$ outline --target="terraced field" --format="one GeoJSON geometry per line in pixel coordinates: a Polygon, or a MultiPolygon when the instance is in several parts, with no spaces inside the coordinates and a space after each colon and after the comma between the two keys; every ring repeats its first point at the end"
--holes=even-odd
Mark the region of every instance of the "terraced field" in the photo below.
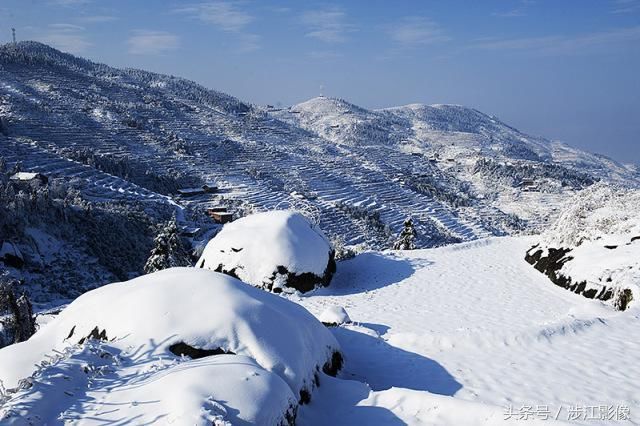
{"type": "MultiPolygon", "coordinates": [[[[125,199],[174,204],[192,213],[178,218],[204,218],[204,208],[211,203],[225,202],[218,197],[202,197],[186,202],[174,197],[177,187],[213,182],[225,189],[223,198],[236,200],[258,211],[290,206],[311,212],[328,235],[339,236],[348,244],[364,243],[373,248],[386,248],[409,216],[414,220],[419,237],[418,245],[425,247],[507,233],[508,228],[486,225],[502,221],[507,215],[489,197],[480,197],[472,187],[467,205],[461,206],[409,184],[416,176],[446,194],[456,194],[465,183],[459,170],[467,170],[473,162],[464,151],[473,133],[459,133],[462,146],[445,152],[464,153],[438,163],[427,159],[428,150],[417,155],[400,146],[411,136],[413,145],[434,146],[417,137],[415,119],[401,129],[402,116],[392,112],[379,113],[353,108],[358,115],[348,135],[341,132],[342,118],[329,126],[333,134],[303,121],[305,110],[272,112],[182,79],[134,70],[119,70],[67,55],[40,44],[27,42],[0,47],[0,114],[7,130],[0,137],[0,153],[10,166],[20,162],[22,170],[40,172],[55,177],[74,180],[89,200],[125,199]]],[[[320,99],[313,102],[331,110],[333,101],[320,99]]],[[[467,110],[476,127],[479,113],[467,110]]],[[[458,108],[451,119],[461,120],[458,108]]],[[[434,123],[442,127],[442,115],[434,123]]]]}

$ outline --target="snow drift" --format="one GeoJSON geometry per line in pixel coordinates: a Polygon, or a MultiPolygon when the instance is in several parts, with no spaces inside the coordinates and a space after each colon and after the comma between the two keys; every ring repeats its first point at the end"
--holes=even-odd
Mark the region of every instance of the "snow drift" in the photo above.
{"type": "Polygon", "coordinates": [[[611,302],[618,310],[625,310],[631,301],[639,298],[640,264],[640,190],[614,188],[605,184],[597,184],[575,196],[552,227],[542,234],[540,242],[527,252],[526,260],[548,276],[556,284],[589,298],[593,298],[611,302]]]}
{"type": "Polygon", "coordinates": [[[318,286],[328,286],[336,268],[333,248],[320,229],[310,224],[300,213],[289,211],[270,211],[245,217],[224,226],[223,230],[208,243],[196,265],[196,267],[210,269],[236,277],[255,286],[280,293],[285,287],[293,288],[302,292],[307,292],[318,286]]]}
{"type": "Polygon", "coordinates": [[[341,366],[342,360],[336,340],[326,328],[301,306],[243,283],[236,279],[215,272],[192,268],[173,268],[124,282],[105,286],[82,295],[28,341],[0,349],[0,379],[8,391],[4,396],[0,419],[18,422],[28,416],[38,422],[46,422],[80,413],[84,417],[95,417],[97,422],[126,418],[137,423],[163,418],[183,424],[211,424],[213,420],[242,424],[286,424],[294,421],[298,404],[309,400],[314,387],[318,384],[321,369],[334,375],[341,366]],[[108,406],[118,406],[118,410],[109,410],[108,406]]]}

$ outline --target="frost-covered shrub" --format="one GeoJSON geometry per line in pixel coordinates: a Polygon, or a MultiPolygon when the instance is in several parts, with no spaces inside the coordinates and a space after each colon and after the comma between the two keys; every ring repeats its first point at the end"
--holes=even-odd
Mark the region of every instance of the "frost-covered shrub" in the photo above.
{"type": "Polygon", "coordinates": [[[403,228],[398,238],[394,244],[393,249],[396,250],[412,250],[416,249],[416,242],[417,234],[412,221],[410,217],[404,221],[403,228]]]}
{"type": "Polygon", "coordinates": [[[341,202],[335,204],[336,209],[345,213],[360,224],[362,228],[362,232],[369,236],[375,236],[377,240],[384,242],[388,241],[391,238],[392,234],[391,230],[388,225],[383,222],[378,211],[373,210],[364,206],[357,206],[348,204],[341,202]]]}
{"type": "Polygon", "coordinates": [[[235,276],[252,285],[276,292],[280,292],[286,287],[304,292],[313,290],[316,286],[328,286],[335,271],[335,255],[331,245],[320,229],[308,222],[306,218],[299,213],[291,211],[271,211],[248,216],[226,225],[207,245],[202,255],[196,264],[197,268],[205,268],[235,276]]]}
{"type": "Polygon", "coordinates": [[[472,204],[474,200],[474,196],[469,183],[455,180],[450,181],[448,186],[444,185],[441,181],[432,178],[428,176],[418,176],[409,174],[404,177],[405,185],[416,192],[430,196],[438,200],[446,203],[454,207],[468,206],[472,204]]]}
{"type": "Polygon", "coordinates": [[[340,236],[334,236],[331,240],[331,244],[334,249],[335,257],[335,261],[342,261],[347,260],[353,258],[360,253],[366,251],[367,249],[366,245],[362,244],[354,245],[346,245],[343,238],[340,236]]]}
{"type": "Polygon", "coordinates": [[[542,236],[542,243],[549,245],[568,247],[576,247],[587,241],[605,240],[611,236],[619,235],[640,236],[640,190],[618,188],[604,183],[599,183],[577,194],[567,202],[566,206],[556,221],[542,236]]]}
{"type": "Polygon", "coordinates": [[[616,188],[605,184],[596,184],[576,195],[569,203],[556,222],[540,236],[539,243],[530,249],[526,256],[526,260],[548,276],[556,284],[586,297],[609,301],[619,310],[625,310],[631,301],[640,299],[640,215],[640,190],[616,188]]]}

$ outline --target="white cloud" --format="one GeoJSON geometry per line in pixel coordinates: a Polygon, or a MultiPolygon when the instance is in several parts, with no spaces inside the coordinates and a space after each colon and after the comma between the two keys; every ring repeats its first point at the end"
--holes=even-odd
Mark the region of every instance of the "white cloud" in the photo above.
{"type": "Polygon", "coordinates": [[[205,23],[211,24],[219,30],[235,35],[238,41],[238,52],[250,52],[259,49],[261,37],[259,35],[251,33],[245,31],[246,27],[255,19],[252,15],[239,8],[237,3],[226,1],[214,1],[189,5],[185,7],[173,10],[176,13],[181,13],[186,14],[205,23]]]}
{"type": "Polygon", "coordinates": [[[41,41],[65,52],[76,54],[84,52],[86,49],[92,45],[87,39],[84,33],[84,27],[72,24],[64,23],[56,23],[48,26],[48,31],[37,38],[41,41]]]}
{"type": "Polygon", "coordinates": [[[518,6],[510,10],[502,12],[495,12],[491,15],[503,18],[507,18],[522,17],[527,15],[528,8],[536,3],[535,0],[520,0],[518,6]]]}
{"type": "Polygon", "coordinates": [[[239,32],[255,19],[253,16],[240,9],[233,3],[225,1],[216,1],[187,6],[174,11],[181,13],[186,13],[205,22],[213,24],[224,31],[231,32],[239,32]]]}
{"type": "Polygon", "coordinates": [[[76,6],[89,4],[92,0],[50,0],[49,3],[50,5],[65,6],[76,6]]]}
{"type": "Polygon", "coordinates": [[[58,23],[56,24],[50,24],[49,27],[50,28],[57,31],[67,32],[71,32],[84,31],[84,27],[72,24],[64,23],[58,23]]]}
{"type": "Polygon", "coordinates": [[[626,14],[635,12],[640,10],[640,1],[636,0],[613,0],[613,8],[610,13],[617,14],[626,14]]]}
{"type": "Polygon", "coordinates": [[[494,16],[505,18],[521,17],[526,16],[526,12],[521,8],[517,8],[504,12],[494,12],[493,15],[494,16]]]}
{"type": "Polygon", "coordinates": [[[524,50],[553,55],[576,54],[591,52],[598,49],[606,49],[619,44],[636,41],[640,41],[640,26],[615,29],[607,31],[572,36],[556,35],[537,37],[509,39],[492,39],[483,41],[475,45],[476,48],[488,50],[524,50]]]}
{"type": "Polygon", "coordinates": [[[354,31],[354,26],[346,22],[346,15],[344,11],[338,8],[329,8],[329,9],[309,11],[305,12],[302,16],[302,22],[308,27],[309,31],[305,35],[308,37],[315,38],[324,42],[331,43],[343,42],[347,40],[347,33],[354,31]]]}
{"type": "Polygon", "coordinates": [[[428,18],[420,17],[408,17],[393,25],[388,27],[388,32],[392,40],[399,44],[407,47],[432,44],[447,41],[451,39],[449,38],[438,24],[428,18]]]}
{"type": "Polygon", "coordinates": [[[91,16],[85,16],[78,18],[78,21],[86,23],[100,23],[111,22],[117,20],[118,18],[114,16],[110,15],[93,15],[91,16]]]}
{"type": "Polygon", "coordinates": [[[129,47],[129,53],[137,55],[155,55],[162,54],[168,51],[174,50],[178,48],[180,44],[179,37],[170,33],[162,31],[136,30],[128,40],[127,43],[129,47]]]}

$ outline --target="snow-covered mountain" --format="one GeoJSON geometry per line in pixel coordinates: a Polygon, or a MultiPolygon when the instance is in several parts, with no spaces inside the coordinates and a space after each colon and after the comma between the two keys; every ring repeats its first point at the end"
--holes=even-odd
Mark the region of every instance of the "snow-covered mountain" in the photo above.
{"type": "MultiPolygon", "coordinates": [[[[0,152],[7,169],[42,173],[52,182],[70,184],[87,206],[98,207],[116,203],[121,212],[134,206],[135,213],[154,225],[175,213],[181,228],[193,230],[195,243],[206,241],[215,230],[205,209],[223,204],[240,212],[270,210],[277,207],[292,207],[314,218],[329,237],[378,249],[388,248],[408,217],[413,218],[420,248],[517,232],[536,232],[559,212],[559,205],[576,190],[601,180],[638,184],[638,171],[601,156],[590,154],[547,139],[528,136],[492,117],[469,108],[450,105],[415,105],[371,111],[338,99],[319,97],[286,109],[256,106],[181,78],[132,69],[117,69],[69,55],[34,41],[0,46],[0,152]],[[180,188],[213,184],[221,188],[218,194],[179,199],[176,194],[180,188]]],[[[33,241],[21,231],[4,225],[1,238],[15,241],[26,250],[36,251],[33,241]]],[[[30,227],[51,234],[43,239],[64,240],[55,230],[40,223],[30,227]]],[[[141,269],[128,264],[125,273],[138,274],[141,269]]]]}

